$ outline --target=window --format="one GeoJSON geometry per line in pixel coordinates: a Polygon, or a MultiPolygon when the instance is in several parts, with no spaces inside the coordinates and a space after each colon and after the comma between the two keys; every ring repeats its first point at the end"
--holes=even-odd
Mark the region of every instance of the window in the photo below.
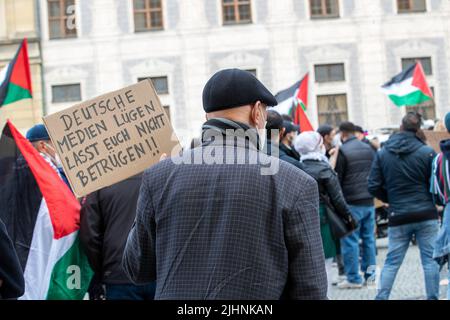
{"type": "Polygon", "coordinates": [[[58,85],[56,85],[52,86],[52,102],[55,103],[59,103],[72,102],[81,101],[81,87],[79,83],[78,84],[58,85]]]}
{"type": "Polygon", "coordinates": [[[432,75],[432,67],[431,58],[429,57],[422,57],[420,58],[406,58],[402,59],[402,70],[404,70],[410,67],[410,66],[414,64],[418,61],[420,61],[424,70],[424,73],[427,75],[432,75]]]}
{"type": "MultiPolygon", "coordinates": [[[[411,111],[420,113],[423,117],[424,120],[435,120],[436,118],[435,104],[434,100],[429,100],[421,104],[414,106],[406,106],[406,112],[410,112],[411,111]]],[[[434,97],[434,87],[430,87],[431,90],[434,97]]]]}
{"type": "Polygon", "coordinates": [[[343,122],[348,120],[347,103],[347,98],[346,94],[339,94],[335,95],[323,95],[317,96],[318,110],[319,121],[319,125],[324,124],[328,124],[337,127],[343,122]]]}
{"type": "Polygon", "coordinates": [[[49,39],[72,38],[77,36],[75,16],[75,5],[74,0],[48,0],[48,10],[49,32],[49,39]]]}
{"type": "Polygon", "coordinates": [[[136,32],[152,30],[159,30],[163,29],[162,0],[133,0],[134,18],[135,30],[136,32]]]}
{"type": "Polygon", "coordinates": [[[326,64],[324,65],[315,65],[315,78],[316,82],[324,82],[341,81],[345,81],[345,75],[344,64],[326,64]]]}
{"type": "Polygon", "coordinates": [[[150,79],[155,89],[158,94],[167,94],[169,93],[168,86],[168,80],[167,76],[161,76],[157,77],[148,77],[138,78],[138,82],[141,81],[148,79],[150,79]]]}
{"type": "Polygon", "coordinates": [[[401,13],[424,12],[426,11],[426,0],[397,0],[397,4],[398,12],[401,13]]]}
{"type": "Polygon", "coordinates": [[[250,0],[222,0],[223,20],[224,24],[231,24],[248,23],[252,23],[251,8],[251,4],[250,0]]]}
{"type": "Polygon", "coordinates": [[[339,4],[338,0],[310,0],[310,10],[311,18],[334,18],[339,17],[339,4]]]}

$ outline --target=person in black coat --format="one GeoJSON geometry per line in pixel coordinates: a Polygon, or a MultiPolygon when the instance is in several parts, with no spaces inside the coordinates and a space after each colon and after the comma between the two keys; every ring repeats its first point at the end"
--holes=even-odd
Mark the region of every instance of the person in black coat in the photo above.
{"type": "Polygon", "coordinates": [[[299,134],[300,127],[292,122],[284,120],[283,123],[283,131],[281,136],[279,148],[280,148],[280,159],[287,161],[291,163],[291,159],[295,159],[296,161],[300,161],[300,155],[294,148],[293,144],[295,137],[299,134]]]}
{"type": "Polygon", "coordinates": [[[326,150],[321,135],[316,132],[304,132],[295,139],[294,146],[296,150],[301,156],[301,165],[302,169],[317,181],[319,187],[320,203],[321,233],[326,263],[329,291],[331,287],[332,280],[331,275],[331,264],[334,258],[337,256],[339,239],[332,233],[332,229],[327,216],[327,210],[333,210],[350,229],[356,228],[356,223],[348,207],[343,195],[336,172],[332,169],[326,156],[326,150]]]}
{"type": "Polygon", "coordinates": [[[0,299],[12,299],[17,298],[23,295],[25,287],[23,272],[13,244],[7,233],[4,223],[0,219],[0,299]]]}
{"type": "Polygon", "coordinates": [[[274,156],[293,165],[298,168],[302,169],[300,162],[300,157],[294,149],[290,149],[281,142],[282,137],[285,136],[285,130],[286,122],[279,113],[273,110],[269,110],[267,113],[267,121],[266,125],[267,135],[267,141],[265,149],[266,154],[274,156]]]}
{"type": "Polygon", "coordinates": [[[203,125],[202,146],[157,163],[144,173],[137,209],[136,222],[129,235],[123,258],[123,265],[130,279],[137,284],[157,280],[155,299],[172,300],[276,300],[283,297],[291,299],[326,299],[327,285],[318,211],[319,199],[317,183],[313,178],[290,164],[263,153],[267,107],[277,105],[275,97],[249,72],[236,69],[218,71],[206,84],[203,93],[203,105],[207,120],[203,125]]]}
{"type": "Polygon", "coordinates": [[[375,229],[375,218],[374,197],[368,192],[368,179],[371,167],[375,154],[371,147],[365,143],[358,140],[355,136],[355,127],[353,123],[349,122],[345,122],[340,125],[340,131],[342,143],[339,152],[335,170],[338,174],[340,183],[345,197],[353,216],[359,222],[359,227],[355,232],[341,240],[341,246],[347,280],[338,284],[338,288],[345,289],[362,288],[363,282],[371,282],[375,280],[376,262],[375,229]],[[360,266],[360,239],[362,242],[362,257],[360,266]],[[364,275],[364,280],[360,275],[360,267],[364,275]]]}
{"type": "Polygon", "coordinates": [[[142,175],[140,174],[92,193],[88,195],[82,207],[80,229],[80,238],[91,266],[100,282],[106,286],[106,300],[150,300],[154,298],[155,283],[141,286],[134,285],[125,274],[122,267],[122,257],[128,233],[131,228],[136,215],[136,207],[142,179],[142,175]]]}

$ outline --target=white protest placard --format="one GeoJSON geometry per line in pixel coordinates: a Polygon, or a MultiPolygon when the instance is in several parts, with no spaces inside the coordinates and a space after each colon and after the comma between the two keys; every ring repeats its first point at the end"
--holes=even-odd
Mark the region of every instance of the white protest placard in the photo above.
{"type": "Polygon", "coordinates": [[[61,160],[65,172],[75,194],[79,197],[113,184],[140,173],[160,160],[162,153],[170,155],[180,151],[181,147],[150,80],[145,80],[136,84],[98,97],[45,117],[44,122],[54,146],[61,160]]]}

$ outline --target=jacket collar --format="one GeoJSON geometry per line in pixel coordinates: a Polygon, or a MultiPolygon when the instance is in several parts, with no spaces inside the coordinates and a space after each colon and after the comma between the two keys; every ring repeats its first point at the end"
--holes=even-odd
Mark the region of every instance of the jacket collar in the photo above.
{"type": "Polygon", "coordinates": [[[300,158],[298,154],[292,149],[287,146],[283,143],[280,143],[279,147],[280,151],[280,156],[283,153],[297,160],[300,160],[300,158]]]}
{"type": "Polygon", "coordinates": [[[352,135],[344,142],[342,143],[345,144],[358,138],[355,137],[357,136],[352,135]]]}
{"type": "Polygon", "coordinates": [[[244,148],[259,150],[259,140],[258,131],[246,124],[239,122],[223,118],[214,118],[205,122],[202,127],[202,145],[217,145],[246,147],[244,148]]]}

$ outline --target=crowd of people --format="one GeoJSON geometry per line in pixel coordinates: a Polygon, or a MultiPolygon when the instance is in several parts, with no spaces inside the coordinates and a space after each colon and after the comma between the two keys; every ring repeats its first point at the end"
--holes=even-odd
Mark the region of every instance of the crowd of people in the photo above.
{"type": "MultiPolygon", "coordinates": [[[[423,140],[421,115],[409,112],[403,119],[399,131],[381,146],[367,139],[363,129],[350,122],[342,122],[337,129],[325,123],[315,131],[302,132],[289,116],[279,114],[267,107],[277,104],[274,96],[249,72],[230,68],[216,73],[207,83],[203,92],[203,105],[206,115],[202,138],[184,151],[182,157],[203,159],[200,164],[164,159],[141,174],[95,192],[82,199],[80,238],[91,266],[95,273],[89,292],[90,299],[127,300],[169,299],[327,299],[333,285],[342,290],[355,290],[375,283],[377,278],[375,198],[382,202],[389,214],[388,251],[379,279],[376,299],[389,299],[396,275],[413,238],[417,241],[424,273],[427,299],[439,299],[440,269],[448,262],[450,255],[450,176],[449,172],[450,140],[441,141],[441,153],[437,153],[423,140]],[[232,163],[218,163],[217,151],[234,155],[232,163]],[[277,166],[271,167],[271,174],[261,174],[263,165],[276,161],[277,166]],[[332,263],[337,263],[340,277],[333,277],[332,263]]],[[[23,284],[18,265],[14,263],[14,246],[0,220],[0,255],[13,258],[0,261],[0,297],[7,298],[19,297],[23,284]]],[[[40,124],[29,131],[27,138],[66,182],[65,177],[51,141],[44,127],[40,124]]],[[[450,112],[443,122],[450,133],[450,112]]]]}

